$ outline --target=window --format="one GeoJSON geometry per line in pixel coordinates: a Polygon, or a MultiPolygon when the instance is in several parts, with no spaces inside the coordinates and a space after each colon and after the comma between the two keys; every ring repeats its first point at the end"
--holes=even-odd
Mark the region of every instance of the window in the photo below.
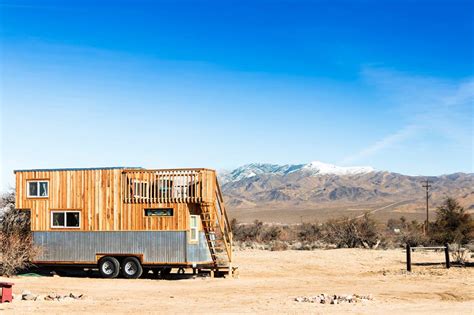
{"type": "Polygon", "coordinates": [[[190,218],[190,241],[193,242],[198,242],[198,232],[199,220],[199,216],[197,215],[191,215],[190,218]]]}
{"type": "Polygon", "coordinates": [[[145,216],[173,216],[173,208],[147,208],[149,209],[145,209],[145,216]]]}
{"type": "Polygon", "coordinates": [[[28,181],[27,190],[27,195],[28,197],[41,198],[47,198],[48,196],[49,191],[48,187],[49,185],[48,181],[28,181]]]}
{"type": "Polygon", "coordinates": [[[80,228],[80,211],[51,211],[51,227],[54,228],[80,228]]]}

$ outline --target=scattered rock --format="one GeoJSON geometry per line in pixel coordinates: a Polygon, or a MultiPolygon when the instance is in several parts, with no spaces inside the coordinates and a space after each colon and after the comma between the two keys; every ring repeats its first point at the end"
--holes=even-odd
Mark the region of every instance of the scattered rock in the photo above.
{"type": "Polygon", "coordinates": [[[26,291],[23,291],[21,295],[23,297],[20,299],[28,301],[33,301],[37,299],[37,295],[32,294],[30,291],[24,290],[26,291]]]}
{"type": "Polygon", "coordinates": [[[62,295],[54,293],[49,294],[44,296],[33,294],[29,291],[24,290],[21,295],[16,295],[15,298],[28,301],[35,301],[39,300],[52,301],[66,301],[79,300],[83,300],[86,298],[84,294],[80,294],[70,293],[66,295],[62,295]]]}
{"type": "Polygon", "coordinates": [[[300,296],[295,298],[295,302],[304,302],[322,304],[330,304],[332,305],[346,303],[354,303],[368,301],[373,300],[372,294],[364,295],[351,294],[341,295],[332,295],[330,296],[324,293],[311,297],[300,296]]]}

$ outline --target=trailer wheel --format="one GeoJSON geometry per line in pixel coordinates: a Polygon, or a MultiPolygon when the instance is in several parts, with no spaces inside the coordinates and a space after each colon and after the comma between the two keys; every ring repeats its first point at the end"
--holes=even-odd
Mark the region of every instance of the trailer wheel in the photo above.
{"type": "Polygon", "coordinates": [[[102,258],[99,262],[99,269],[100,273],[103,278],[116,278],[118,275],[120,271],[120,264],[118,260],[116,258],[107,256],[102,258]]]}
{"type": "Polygon", "coordinates": [[[143,269],[138,259],[134,257],[126,257],[122,262],[122,274],[125,278],[134,279],[138,278],[142,275],[143,271],[143,269]]]}

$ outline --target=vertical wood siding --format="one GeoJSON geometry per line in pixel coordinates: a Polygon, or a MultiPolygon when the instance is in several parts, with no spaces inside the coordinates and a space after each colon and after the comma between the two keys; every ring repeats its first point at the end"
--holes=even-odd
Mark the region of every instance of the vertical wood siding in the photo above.
{"type": "MultiPolygon", "coordinates": [[[[171,202],[149,203],[124,203],[123,193],[125,185],[122,181],[124,169],[86,169],[82,170],[25,171],[16,171],[16,207],[20,209],[29,209],[31,213],[31,227],[33,231],[56,231],[60,230],[77,231],[77,229],[63,229],[51,228],[50,210],[76,210],[81,211],[81,225],[79,230],[86,231],[154,230],[187,230],[189,226],[189,214],[200,214],[200,203],[175,203],[171,202]],[[27,198],[27,185],[29,180],[49,180],[49,196],[45,198],[27,198]],[[144,216],[144,208],[173,208],[175,215],[168,217],[144,216]]],[[[202,178],[201,183],[206,188],[202,190],[202,202],[214,202],[216,182],[215,172],[211,170],[204,170],[199,174],[202,178]]]]}

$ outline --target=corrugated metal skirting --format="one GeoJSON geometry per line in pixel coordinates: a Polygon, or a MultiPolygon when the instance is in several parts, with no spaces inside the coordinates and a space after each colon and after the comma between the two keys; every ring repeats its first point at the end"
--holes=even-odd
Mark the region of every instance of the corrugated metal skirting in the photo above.
{"type": "Polygon", "coordinates": [[[95,262],[97,253],[124,254],[143,254],[143,263],[181,263],[212,262],[204,233],[200,232],[200,239],[198,244],[188,244],[187,239],[187,232],[183,231],[106,231],[96,232],[54,231],[52,232],[33,232],[34,240],[35,244],[42,247],[42,252],[36,260],[43,261],[95,262]]]}

